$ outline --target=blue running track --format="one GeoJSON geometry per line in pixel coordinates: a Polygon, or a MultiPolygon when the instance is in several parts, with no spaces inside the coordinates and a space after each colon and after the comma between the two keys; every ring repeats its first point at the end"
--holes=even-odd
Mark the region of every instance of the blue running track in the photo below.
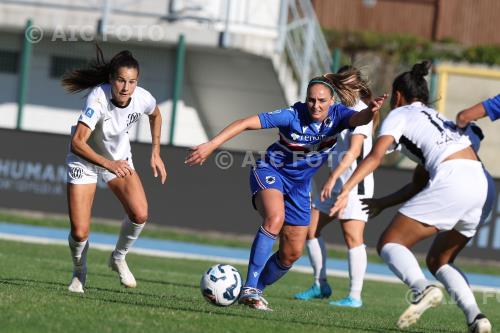
{"type": "MultiPolygon", "coordinates": [[[[131,252],[149,255],[179,258],[205,260],[247,265],[250,249],[243,249],[183,242],[153,239],[141,236],[136,242],[131,252]]],[[[0,239],[7,239],[27,242],[47,244],[66,244],[69,230],[65,229],[15,224],[0,222],[0,239]]],[[[473,288],[478,291],[495,290],[500,291],[500,276],[468,273],[467,277],[473,288]]],[[[395,282],[399,281],[389,269],[384,264],[368,263],[366,278],[372,280],[395,282]]],[[[109,250],[113,249],[117,239],[116,235],[96,232],[92,232],[90,238],[91,247],[100,249],[109,250]]],[[[328,275],[348,277],[348,264],[346,260],[328,259],[326,263],[328,275]]],[[[295,264],[293,268],[295,271],[312,272],[308,258],[303,256],[295,264]]],[[[432,275],[427,271],[425,271],[426,276],[432,279],[432,275]]]]}

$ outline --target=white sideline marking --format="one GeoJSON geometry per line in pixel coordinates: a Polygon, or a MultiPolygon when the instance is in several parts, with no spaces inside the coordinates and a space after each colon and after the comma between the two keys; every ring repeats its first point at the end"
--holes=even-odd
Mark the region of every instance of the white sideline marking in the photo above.
{"type": "MultiPolygon", "coordinates": [[[[147,249],[143,248],[132,248],[129,252],[135,254],[170,258],[222,262],[232,264],[247,265],[248,260],[225,257],[215,256],[168,251],[147,249]]],[[[21,236],[14,234],[0,233],[0,239],[23,242],[28,243],[48,245],[68,245],[67,241],[50,238],[30,236],[21,236]]],[[[398,278],[384,275],[367,273],[364,278],[367,280],[391,283],[402,283],[398,278]]],[[[476,292],[500,292],[500,288],[496,288],[478,285],[471,285],[471,289],[476,292]]],[[[327,269],[327,275],[336,277],[349,278],[348,272],[339,270],[327,269]]],[[[110,251],[115,250],[113,245],[92,242],[92,248],[101,250],[110,251]]],[[[292,271],[304,273],[313,273],[312,267],[298,265],[291,268],[292,271]]]]}

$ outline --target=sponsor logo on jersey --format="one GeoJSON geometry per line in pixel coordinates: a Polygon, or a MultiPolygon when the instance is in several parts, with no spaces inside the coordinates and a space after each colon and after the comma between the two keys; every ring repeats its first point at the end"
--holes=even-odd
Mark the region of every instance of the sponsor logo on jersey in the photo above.
{"type": "Polygon", "coordinates": [[[277,114],[281,113],[281,111],[283,110],[279,109],[274,111],[268,112],[266,113],[270,115],[277,114]]]}
{"type": "Polygon", "coordinates": [[[304,135],[296,133],[291,133],[291,138],[295,141],[305,141],[307,142],[321,140],[327,135],[304,135]]]}
{"type": "Polygon", "coordinates": [[[92,118],[93,114],[94,114],[94,110],[92,108],[88,107],[87,107],[84,113],[88,118],[92,118]]]}

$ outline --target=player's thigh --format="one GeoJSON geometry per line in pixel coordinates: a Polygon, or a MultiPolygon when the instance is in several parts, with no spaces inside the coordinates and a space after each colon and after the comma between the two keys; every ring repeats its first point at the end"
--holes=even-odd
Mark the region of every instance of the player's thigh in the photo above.
{"type": "Polygon", "coordinates": [[[302,254],[307,234],[308,226],[300,226],[285,224],[282,229],[280,235],[280,244],[279,246],[280,260],[283,264],[287,266],[291,266],[302,254]]]}
{"type": "Polygon", "coordinates": [[[268,231],[274,234],[278,234],[282,227],[284,222],[285,212],[284,197],[282,192],[277,189],[272,188],[261,190],[255,194],[255,205],[259,213],[263,219],[263,227],[268,231]]]}
{"type": "Polygon", "coordinates": [[[433,275],[441,266],[454,262],[455,258],[466,245],[470,239],[459,232],[455,230],[450,230],[439,233],[434,240],[426,258],[427,266],[433,275]]]}
{"type": "Polygon", "coordinates": [[[72,235],[76,238],[80,238],[87,239],[91,219],[92,205],[96,190],[96,183],[86,184],[75,184],[67,183],[67,197],[68,209],[71,226],[72,235]]]}
{"type": "Polygon", "coordinates": [[[137,172],[132,173],[134,174],[121,178],[115,178],[107,183],[109,187],[119,200],[130,218],[137,223],[143,223],[146,221],[148,213],[148,204],[143,186],[137,172]]]}
{"type": "Polygon", "coordinates": [[[366,223],[365,221],[351,219],[347,220],[341,220],[341,226],[345,242],[348,248],[353,248],[364,244],[364,231],[366,223]]]}
{"type": "Polygon", "coordinates": [[[389,225],[385,230],[380,237],[377,248],[379,252],[383,246],[388,243],[397,243],[409,248],[413,247],[416,243],[433,235],[439,231],[436,227],[424,224],[398,212],[389,225]]]}

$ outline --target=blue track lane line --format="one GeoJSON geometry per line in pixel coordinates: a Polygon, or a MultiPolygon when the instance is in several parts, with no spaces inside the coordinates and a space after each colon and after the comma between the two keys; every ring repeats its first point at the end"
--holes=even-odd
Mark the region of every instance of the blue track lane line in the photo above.
{"type": "MultiPolygon", "coordinates": [[[[201,259],[205,258],[209,259],[214,258],[226,258],[235,262],[239,262],[244,263],[248,261],[249,253],[249,249],[244,249],[229,247],[217,246],[166,240],[161,240],[144,237],[140,237],[136,242],[133,249],[158,253],[177,253],[181,258],[183,254],[188,257],[201,259]]],[[[0,235],[5,239],[9,239],[9,235],[29,237],[52,240],[55,242],[60,243],[67,240],[69,230],[65,229],[0,222],[0,235]]],[[[468,279],[471,285],[481,287],[477,289],[486,289],[490,288],[500,290],[500,276],[483,274],[466,273],[468,279]]],[[[376,280],[394,280],[394,275],[385,264],[368,263],[367,272],[367,278],[373,277],[376,280]],[[377,275],[380,279],[376,279],[377,275]]],[[[96,232],[91,232],[90,239],[91,246],[103,245],[111,247],[116,244],[117,236],[112,234],[96,232]]],[[[327,259],[327,270],[335,272],[339,275],[348,276],[348,262],[345,260],[327,259]]],[[[294,264],[294,268],[299,271],[310,271],[310,267],[308,258],[303,256],[294,264]]],[[[427,277],[433,279],[432,275],[426,270],[424,272],[427,277]]]]}

